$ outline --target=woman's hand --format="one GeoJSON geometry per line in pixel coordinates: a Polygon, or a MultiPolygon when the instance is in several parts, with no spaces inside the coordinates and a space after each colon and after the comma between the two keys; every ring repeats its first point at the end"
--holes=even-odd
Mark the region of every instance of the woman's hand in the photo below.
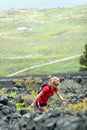
{"type": "Polygon", "coordinates": [[[63,102],[63,103],[66,107],[66,102],[64,101],[63,102]]]}
{"type": "Polygon", "coordinates": [[[34,108],[35,104],[33,103],[32,102],[31,107],[34,108]]]}

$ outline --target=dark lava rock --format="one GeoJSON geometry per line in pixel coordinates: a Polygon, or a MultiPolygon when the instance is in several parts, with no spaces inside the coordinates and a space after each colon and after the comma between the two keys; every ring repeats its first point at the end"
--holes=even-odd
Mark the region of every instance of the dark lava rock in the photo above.
{"type": "Polygon", "coordinates": [[[1,104],[6,105],[8,103],[8,99],[7,95],[3,94],[1,94],[0,97],[0,103],[3,103],[1,104]]]}

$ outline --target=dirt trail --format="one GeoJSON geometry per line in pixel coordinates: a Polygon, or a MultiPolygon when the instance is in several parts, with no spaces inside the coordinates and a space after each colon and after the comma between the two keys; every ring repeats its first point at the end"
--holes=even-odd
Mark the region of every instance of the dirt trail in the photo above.
{"type": "Polygon", "coordinates": [[[30,70],[28,69],[33,69],[37,68],[48,65],[53,64],[64,61],[73,59],[80,56],[81,55],[74,55],[76,56],[67,57],[62,59],[49,62],[42,64],[37,65],[25,68],[16,72],[11,74],[6,77],[9,77],[14,76],[25,71],[30,70]]]}

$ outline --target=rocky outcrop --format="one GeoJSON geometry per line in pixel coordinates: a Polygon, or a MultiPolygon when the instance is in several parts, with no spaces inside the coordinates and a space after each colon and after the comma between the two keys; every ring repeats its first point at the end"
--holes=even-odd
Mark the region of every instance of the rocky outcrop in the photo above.
{"type": "Polygon", "coordinates": [[[11,108],[7,106],[8,107],[1,105],[0,106],[0,130],[42,130],[40,129],[47,130],[87,130],[87,111],[81,112],[80,112],[75,115],[72,112],[68,111],[67,111],[63,113],[61,113],[57,111],[49,111],[47,114],[35,112],[36,113],[30,114],[30,113],[26,111],[22,113],[20,112],[12,112],[12,109],[11,108]]]}
{"type": "MultiPolygon", "coordinates": [[[[47,113],[43,113],[39,112],[36,110],[32,113],[30,112],[26,106],[26,105],[18,111],[17,112],[16,105],[19,102],[23,103],[24,102],[21,98],[22,95],[26,95],[26,90],[27,84],[21,83],[13,83],[13,79],[15,78],[13,78],[8,82],[6,78],[5,82],[5,84],[3,79],[1,82],[1,87],[5,86],[6,83],[7,87],[6,85],[7,91],[7,93],[14,92],[18,93],[17,94],[17,96],[15,98],[11,97],[7,94],[0,94],[0,130],[42,130],[40,129],[47,130],[87,130],[87,109],[86,109],[83,111],[76,112],[69,110],[63,106],[60,102],[56,102],[55,104],[51,104],[51,105],[48,112],[47,113]],[[54,109],[59,107],[61,106],[61,111],[59,111],[58,109],[54,109]]],[[[65,75],[59,75],[61,83],[60,81],[60,84],[59,89],[64,95],[67,102],[67,106],[69,104],[75,104],[79,103],[83,101],[83,99],[87,98],[87,73],[84,75],[73,75],[69,74],[65,75]]],[[[43,82],[46,78],[46,80],[50,77],[48,76],[42,77],[43,82]]],[[[24,78],[23,76],[22,79],[24,78]]]]}

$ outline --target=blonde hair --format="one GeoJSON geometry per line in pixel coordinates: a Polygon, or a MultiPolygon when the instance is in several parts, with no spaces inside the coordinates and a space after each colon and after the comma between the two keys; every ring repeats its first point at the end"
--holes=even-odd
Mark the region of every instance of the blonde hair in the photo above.
{"type": "Polygon", "coordinates": [[[60,79],[57,77],[53,77],[49,79],[49,83],[52,84],[58,83],[59,85],[60,79]]]}

